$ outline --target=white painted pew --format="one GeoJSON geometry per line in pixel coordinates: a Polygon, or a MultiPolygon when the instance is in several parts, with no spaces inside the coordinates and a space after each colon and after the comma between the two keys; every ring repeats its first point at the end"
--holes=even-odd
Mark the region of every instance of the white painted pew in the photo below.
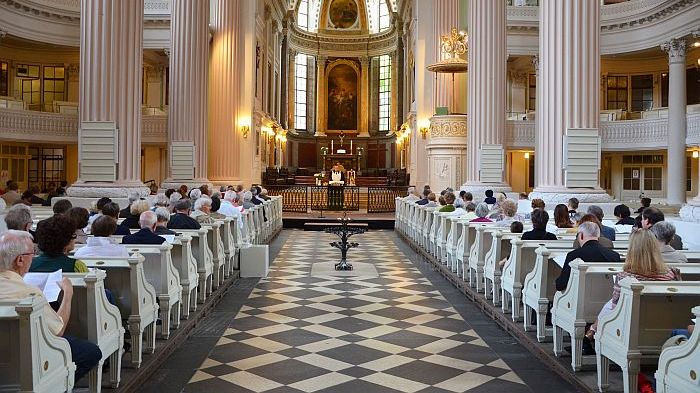
{"type": "Polygon", "coordinates": [[[446,263],[452,272],[457,272],[457,249],[459,242],[460,237],[462,234],[463,227],[460,223],[460,218],[455,216],[449,217],[450,225],[451,229],[448,235],[446,242],[446,263]]]}
{"type": "Polygon", "coordinates": [[[233,226],[237,225],[237,221],[232,217],[228,217],[223,220],[218,220],[222,223],[221,230],[221,238],[223,245],[223,249],[225,260],[224,277],[227,278],[231,275],[235,265],[236,249],[234,238],[234,230],[233,226]]]}
{"type": "Polygon", "coordinates": [[[202,224],[202,227],[208,229],[207,243],[212,254],[213,270],[212,285],[213,289],[216,289],[222,285],[224,281],[226,265],[226,260],[225,256],[221,230],[222,222],[216,222],[212,224],[202,224]]]}
{"type": "Polygon", "coordinates": [[[180,309],[183,305],[182,298],[182,289],[180,275],[178,270],[174,266],[171,253],[173,246],[167,243],[159,245],[148,245],[132,244],[124,245],[130,253],[134,253],[142,255],[145,259],[143,266],[146,279],[155,289],[159,306],[161,323],[160,332],[162,339],[169,339],[171,327],[175,329],[179,327],[180,319],[180,309]]]}
{"type": "MultiPolygon", "coordinates": [[[[679,346],[669,347],[663,350],[660,356],[658,369],[655,374],[656,380],[656,393],[695,393],[700,391],[700,329],[695,328],[688,341],[679,346]]],[[[696,319],[700,317],[700,306],[697,306],[692,309],[696,319]]]]}
{"type": "Polygon", "coordinates": [[[182,290],[181,310],[182,318],[188,319],[190,311],[196,311],[197,305],[197,291],[199,280],[197,269],[197,262],[193,254],[191,244],[192,238],[187,235],[175,236],[172,246],[171,254],[173,265],[179,273],[182,290]]]}
{"type": "Polygon", "coordinates": [[[474,238],[475,230],[468,230],[472,225],[468,219],[460,219],[458,224],[462,226],[461,231],[456,250],[457,271],[457,275],[467,282],[469,271],[469,259],[474,238]]]}
{"type": "Polygon", "coordinates": [[[132,365],[137,368],[141,366],[143,350],[152,354],[155,348],[156,328],[156,323],[159,307],[156,300],[156,290],[146,279],[143,265],[144,257],[135,253],[127,259],[123,258],[80,258],[89,267],[103,269],[107,274],[103,284],[112,292],[117,306],[123,318],[127,318],[131,339],[131,345],[132,365]],[[145,338],[145,344],[142,349],[142,342],[145,338]]]}
{"type": "Polygon", "coordinates": [[[629,277],[620,281],[621,293],[617,306],[607,315],[600,318],[598,322],[598,329],[595,335],[595,343],[599,391],[604,392],[609,386],[609,364],[611,360],[622,368],[623,376],[624,393],[637,393],[637,374],[639,373],[641,360],[657,362],[661,351],[661,347],[668,338],[672,329],[687,326],[690,317],[689,311],[700,302],[700,282],[685,281],[677,282],[655,282],[649,281],[641,282],[629,277]]]}
{"type": "Polygon", "coordinates": [[[208,294],[212,292],[214,266],[212,253],[208,245],[208,234],[209,230],[206,228],[201,228],[197,230],[185,230],[179,229],[175,232],[189,236],[191,239],[191,246],[193,254],[197,263],[197,271],[199,275],[198,292],[198,303],[204,303],[208,294]]]}
{"type": "Polygon", "coordinates": [[[469,255],[469,280],[471,288],[476,288],[477,292],[484,292],[484,269],[486,253],[490,250],[491,243],[485,240],[485,229],[497,226],[493,223],[473,223],[468,227],[469,235],[473,240],[469,255]]]}
{"type": "Polygon", "coordinates": [[[46,323],[43,310],[46,305],[46,300],[38,297],[28,297],[18,302],[0,301],[0,391],[15,391],[45,393],[69,391],[73,389],[76,367],[72,360],[71,349],[66,340],[51,333],[46,323]]]}
{"type": "Polygon", "coordinates": [[[65,334],[84,339],[98,346],[102,353],[102,357],[97,366],[88,373],[90,392],[100,392],[102,385],[102,371],[104,362],[109,358],[110,364],[109,382],[112,389],[116,389],[120,383],[122,358],[121,353],[124,342],[124,329],[122,325],[122,318],[118,308],[109,303],[105,294],[104,280],[107,275],[104,271],[96,269],[88,273],[64,273],[64,277],[69,278],[72,282],[74,294],[72,300],[71,315],[65,334]]]}
{"type": "MultiPolygon", "coordinates": [[[[584,334],[585,326],[594,322],[603,306],[611,299],[613,288],[613,279],[616,274],[622,271],[623,263],[595,262],[584,262],[578,259],[571,262],[571,275],[566,289],[562,292],[556,292],[553,299],[552,316],[554,350],[555,356],[561,356],[563,349],[563,342],[564,332],[568,333],[571,338],[572,346],[572,369],[579,372],[582,366],[581,347],[584,334]]],[[[689,280],[700,280],[700,264],[670,264],[668,265],[680,269],[682,277],[689,280]]]]}
{"type": "Polygon", "coordinates": [[[492,299],[492,303],[496,306],[501,305],[501,280],[502,272],[499,263],[502,259],[509,255],[511,248],[511,240],[520,238],[521,234],[499,231],[501,230],[497,230],[491,233],[491,246],[485,258],[484,267],[484,282],[485,296],[489,299],[489,294],[492,299]]]}

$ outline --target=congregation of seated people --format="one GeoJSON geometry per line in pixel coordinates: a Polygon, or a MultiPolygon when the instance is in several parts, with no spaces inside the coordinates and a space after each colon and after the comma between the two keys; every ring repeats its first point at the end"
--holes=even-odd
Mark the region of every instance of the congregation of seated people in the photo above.
{"type": "MultiPolygon", "coordinates": [[[[128,205],[122,208],[108,197],[98,198],[90,209],[75,206],[67,199],[51,200],[65,195],[65,183],[45,191],[46,199],[37,196],[37,190],[28,190],[21,194],[16,182],[8,181],[0,192],[0,210],[4,210],[4,224],[8,229],[0,234],[0,299],[12,301],[19,301],[30,295],[42,296],[40,291],[24,283],[22,278],[27,272],[48,273],[60,270],[65,273],[86,273],[90,270],[80,258],[109,257],[130,257],[129,250],[123,245],[144,244],[162,244],[167,240],[160,235],[177,235],[177,230],[198,229],[203,225],[230,217],[240,218],[244,210],[261,204],[269,198],[265,189],[257,185],[245,191],[242,186],[228,186],[212,192],[207,185],[189,190],[185,185],[147,198],[137,193],[128,195],[128,205]],[[46,205],[51,204],[52,215],[34,223],[31,206],[46,205]]],[[[99,347],[85,340],[64,334],[71,314],[72,284],[67,277],[59,283],[61,291],[59,301],[47,305],[43,313],[49,329],[55,335],[66,339],[70,346],[73,361],[76,365],[75,381],[79,380],[98,364],[102,356],[99,347]]],[[[106,293],[108,300],[113,303],[108,287],[106,293]]]]}

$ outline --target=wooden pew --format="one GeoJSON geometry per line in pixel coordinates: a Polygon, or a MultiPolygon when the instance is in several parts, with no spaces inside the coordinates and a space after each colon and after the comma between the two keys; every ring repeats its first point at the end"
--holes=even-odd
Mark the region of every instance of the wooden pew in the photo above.
{"type": "Polygon", "coordinates": [[[174,266],[171,253],[173,245],[166,243],[159,245],[150,245],[130,244],[125,246],[130,253],[134,253],[142,255],[145,259],[143,266],[146,279],[155,289],[159,305],[161,323],[160,332],[162,339],[168,339],[170,334],[171,324],[174,329],[179,328],[180,318],[180,309],[183,304],[182,299],[182,291],[181,280],[179,272],[174,266]]]}
{"type": "Polygon", "coordinates": [[[208,244],[208,234],[209,230],[206,228],[201,228],[197,230],[189,230],[179,229],[175,231],[188,236],[191,238],[191,246],[193,254],[197,263],[197,271],[199,275],[198,292],[198,303],[204,303],[208,294],[212,293],[214,263],[213,262],[213,256],[208,244]]]}
{"type": "Polygon", "coordinates": [[[223,224],[222,222],[216,222],[212,224],[203,224],[202,227],[208,229],[209,231],[207,238],[207,243],[212,253],[213,271],[213,276],[212,281],[213,285],[213,289],[216,289],[222,285],[224,281],[226,266],[226,260],[222,238],[222,232],[221,228],[223,224]]]}
{"type": "MultiPolygon", "coordinates": [[[[554,350],[555,356],[561,356],[563,349],[563,342],[564,332],[568,333],[571,338],[572,348],[572,359],[571,363],[573,371],[580,371],[582,367],[582,361],[581,348],[586,325],[594,323],[601,309],[611,299],[613,288],[613,279],[616,274],[622,271],[623,263],[595,262],[584,262],[578,259],[571,262],[571,275],[566,289],[562,292],[556,292],[553,299],[552,316],[554,350]]],[[[680,268],[683,279],[696,280],[700,279],[700,265],[692,264],[669,264],[669,266],[680,268]]]]}
{"type": "Polygon", "coordinates": [[[641,361],[656,363],[661,352],[661,347],[668,338],[672,329],[688,325],[689,311],[700,302],[700,282],[694,281],[649,281],[641,282],[629,277],[620,281],[621,291],[620,298],[614,310],[599,319],[597,331],[595,335],[595,343],[599,391],[604,392],[609,386],[609,364],[611,360],[622,368],[624,391],[628,393],[637,392],[637,375],[640,370],[641,361]]]}
{"type": "Polygon", "coordinates": [[[76,367],[72,360],[72,356],[70,346],[66,340],[53,334],[49,329],[45,320],[43,310],[47,303],[45,299],[38,297],[29,297],[17,302],[0,300],[0,391],[15,391],[43,393],[49,393],[67,391],[72,391],[76,367]]]}
{"type": "Polygon", "coordinates": [[[97,366],[88,373],[90,392],[101,392],[102,382],[102,371],[105,360],[109,358],[110,363],[109,376],[110,387],[115,390],[119,385],[121,374],[122,355],[121,351],[124,343],[124,329],[122,325],[122,318],[118,308],[109,303],[105,294],[104,280],[107,275],[104,271],[96,269],[88,273],[64,273],[63,275],[71,280],[74,292],[72,303],[70,320],[67,326],[66,334],[86,340],[98,346],[102,353],[102,357],[97,366]]]}
{"type": "MultiPolygon", "coordinates": [[[[689,340],[681,345],[667,348],[662,351],[660,356],[658,369],[655,374],[656,382],[656,393],[691,393],[700,391],[700,380],[698,376],[700,373],[700,329],[695,328],[689,340]]],[[[700,318],[700,306],[696,306],[692,310],[696,318],[700,318]]]]}
{"type": "Polygon", "coordinates": [[[126,317],[131,337],[131,362],[134,367],[140,367],[142,360],[142,352],[153,353],[155,348],[156,330],[156,323],[159,307],[156,300],[156,289],[146,280],[143,263],[145,258],[137,253],[128,258],[80,258],[89,267],[105,270],[107,274],[104,283],[105,287],[110,289],[123,319],[126,317]],[[145,345],[141,346],[144,339],[145,345]]]}

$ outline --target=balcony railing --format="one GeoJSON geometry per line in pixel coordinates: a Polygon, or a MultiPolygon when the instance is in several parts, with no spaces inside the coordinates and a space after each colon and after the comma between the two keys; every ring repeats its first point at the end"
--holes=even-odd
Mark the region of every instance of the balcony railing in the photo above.
{"type": "MultiPolygon", "coordinates": [[[[600,121],[600,134],[602,138],[602,149],[606,151],[625,150],[647,150],[666,149],[668,136],[668,118],[649,119],[614,121],[600,121]]],[[[535,120],[507,120],[506,125],[506,134],[505,141],[506,147],[511,149],[534,148],[535,144],[536,126],[535,120]]],[[[687,133],[686,144],[690,146],[700,145],[700,113],[689,113],[687,117],[687,133]]]]}
{"type": "MultiPolygon", "coordinates": [[[[0,139],[7,140],[30,142],[77,143],[78,137],[78,114],[72,114],[45,112],[15,109],[0,108],[0,139]]],[[[167,143],[167,115],[144,115],[142,119],[142,141],[146,143],[167,143]]]]}

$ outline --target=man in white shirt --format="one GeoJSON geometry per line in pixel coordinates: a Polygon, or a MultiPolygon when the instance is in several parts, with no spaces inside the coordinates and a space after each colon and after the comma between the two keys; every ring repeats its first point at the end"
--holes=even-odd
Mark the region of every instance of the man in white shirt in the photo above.
{"type": "MultiPolygon", "coordinates": [[[[44,297],[40,290],[25,283],[22,277],[28,272],[31,265],[34,252],[32,237],[28,232],[13,230],[8,231],[0,235],[0,300],[18,302],[28,297],[44,297]]],[[[77,381],[95,367],[102,358],[102,354],[98,346],[85,340],[63,335],[70,319],[73,288],[70,280],[65,276],[59,285],[63,292],[63,296],[58,311],[54,311],[47,302],[44,307],[43,312],[48,329],[55,335],[67,340],[71,348],[72,360],[76,365],[75,380],[77,381]]]]}
{"type": "Polygon", "coordinates": [[[218,210],[218,213],[222,214],[228,217],[231,217],[236,219],[241,230],[243,226],[241,214],[241,210],[237,207],[232,204],[236,201],[241,197],[234,191],[230,190],[225,192],[224,197],[218,210]]]}
{"type": "Polygon", "coordinates": [[[115,219],[111,217],[102,215],[92,224],[92,231],[93,237],[88,237],[86,246],[79,249],[75,252],[75,258],[96,257],[121,257],[128,258],[129,254],[126,248],[120,244],[116,244],[110,236],[116,231],[117,223],[115,219]]]}

